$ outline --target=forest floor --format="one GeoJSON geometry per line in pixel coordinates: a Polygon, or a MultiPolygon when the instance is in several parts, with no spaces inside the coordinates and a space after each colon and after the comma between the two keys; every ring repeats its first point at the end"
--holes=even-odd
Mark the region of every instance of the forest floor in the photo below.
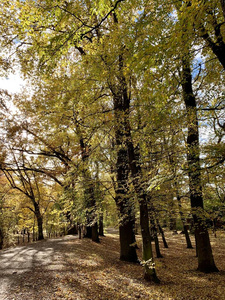
{"type": "MultiPolygon", "coordinates": [[[[147,283],[143,278],[143,268],[139,265],[119,261],[119,242],[118,235],[112,232],[101,239],[101,243],[97,244],[87,239],[79,240],[77,236],[66,236],[62,238],[51,239],[0,251],[0,300],[38,300],[42,299],[46,300],[61,299],[93,300],[97,299],[108,300],[136,299],[151,300],[161,299],[166,300],[172,299],[201,300],[225,299],[225,233],[219,232],[217,238],[211,237],[215,261],[221,272],[210,274],[204,274],[196,271],[197,261],[195,250],[186,248],[184,235],[179,234],[165,233],[169,245],[168,249],[161,247],[161,251],[164,257],[159,259],[155,259],[158,277],[162,280],[160,284],[147,283]]],[[[141,240],[138,236],[138,243],[141,249],[141,240]]],[[[137,250],[140,258],[142,250],[137,250]]]]}

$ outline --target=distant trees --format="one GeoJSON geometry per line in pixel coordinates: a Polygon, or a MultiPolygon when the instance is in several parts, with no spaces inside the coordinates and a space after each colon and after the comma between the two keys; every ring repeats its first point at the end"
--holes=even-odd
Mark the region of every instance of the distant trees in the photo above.
{"type": "Polygon", "coordinates": [[[36,218],[38,227],[38,240],[44,239],[43,232],[43,213],[41,210],[41,202],[44,202],[44,197],[42,194],[43,192],[41,191],[43,183],[40,178],[39,174],[32,169],[33,167],[25,157],[23,153],[22,153],[17,156],[12,150],[9,155],[12,156],[11,164],[4,165],[3,162],[1,166],[1,170],[4,174],[10,184],[11,188],[15,189],[22,193],[30,201],[26,205],[28,209],[30,209],[34,214],[36,218]]]}

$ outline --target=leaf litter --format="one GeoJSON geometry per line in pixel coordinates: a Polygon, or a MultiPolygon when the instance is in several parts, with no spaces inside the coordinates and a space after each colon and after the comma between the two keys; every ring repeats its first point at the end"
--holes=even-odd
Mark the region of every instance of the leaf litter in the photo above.
{"type": "MultiPolygon", "coordinates": [[[[162,258],[155,258],[157,273],[162,283],[158,284],[147,282],[143,279],[143,269],[140,265],[119,261],[119,236],[115,234],[108,234],[101,239],[101,243],[97,244],[88,239],[80,239],[76,236],[70,236],[38,242],[22,247],[7,249],[0,252],[0,289],[0,299],[9,300],[37,300],[41,299],[48,300],[66,299],[71,300],[112,300],[132,299],[154,300],[158,299],[167,300],[190,300],[225,299],[225,235],[222,231],[217,234],[217,238],[211,237],[212,244],[215,261],[220,271],[219,273],[206,274],[196,271],[197,261],[195,250],[186,248],[185,239],[182,234],[174,235],[167,231],[166,236],[170,248],[166,249],[161,245],[162,258]]],[[[138,255],[141,259],[141,239],[138,235],[137,240],[139,248],[138,255]]]]}

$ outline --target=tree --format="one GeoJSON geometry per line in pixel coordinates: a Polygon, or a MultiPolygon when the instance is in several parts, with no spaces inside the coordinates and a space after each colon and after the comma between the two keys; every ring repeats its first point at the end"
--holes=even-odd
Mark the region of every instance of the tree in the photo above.
{"type": "MultiPolygon", "coordinates": [[[[187,40],[188,35],[186,25],[181,23],[185,20],[184,19],[180,20],[182,33],[181,40],[182,57],[181,60],[182,65],[181,82],[183,98],[185,104],[187,116],[187,125],[188,129],[187,140],[187,156],[188,170],[190,194],[191,205],[195,228],[195,232],[196,246],[198,258],[198,270],[204,272],[211,272],[218,271],[214,261],[208,233],[205,222],[204,215],[202,188],[201,175],[200,158],[199,135],[199,129],[197,113],[197,107],[195,95],[194,96],[192,85],[192,78],[190,65],[189,44],[187,40]]],[[[178,18],[180,17],[178,10],[178,18]]]]}
{"type": "Polygon", "coordinates": [[[225,48],[225,37],[224,33],[225,19],[225,10],[224,1],[220,0],[204,2],[198,0],[196,1],[190,1],[192,2],[184,1],[183,8],[188,17],[188,21],[193,24],[194,28],[196,31],[199,37],[203,39],[208,49],[210,49],[216,57],[225,70],[225,60],[224,56],[225,48]]]}
{"type": "Polygon", "coordinates": [[[25,157],[23,153],[19,155],[21,157],[18,158],[17,154],[11,150],[10,155],[12,156],[12,160],[11,164],[5,162],[1,164],[1,169],[8,181],[11,187],[19,191],[27,197],[32,205],[32,207],[28,206],[28,207],[34,214],[37,220],[38,228],[38,240],[44,239],[43,232],[43,215],[40,208],[41,202],[41,197],[39,181],[38,175],[33,171],[30,164],[25,157]],[[20,166],[20,158],[22,164],[20,166]]]}

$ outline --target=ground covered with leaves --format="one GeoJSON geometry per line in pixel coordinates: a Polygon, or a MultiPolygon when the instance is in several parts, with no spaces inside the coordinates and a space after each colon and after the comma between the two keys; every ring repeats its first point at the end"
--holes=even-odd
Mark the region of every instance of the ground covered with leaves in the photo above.
{"type": "MultiPolygon", "coordinates": [[[[143,268],[139,265],[119,261],[119,238],[117,234],[108,234],[102,238],[100,244],[94,243],[88,239],[79,240],[77,236],[70,236],[38,242],[25,246],[7,249],[0,251],[0,300],[7,299],[36,300],[43,299],[47,300],[60,299],[92,300],[97,299],[107,300],[126,299],[184,299],[188,300],[201,299],[225,299],[225,235],[221,231],[216,237],[211,238],[215,260],[220,272],[211,274],[204,274],[196,271],[197,265],[197,260],[194,249],[186,249],[184,236],[180,234],[174,235],[170,233],[165,234],[170,248],[166,249],[161,246],[163,258],[155,259],[157,270],[161,283],[157,284],[146,282],[143,278],[143,268]]],[[[141,240],[138,236],[138,242],[141,247],[141,240]]],[[[141,256],[141,249],[137,253],[141,256]]]]}

